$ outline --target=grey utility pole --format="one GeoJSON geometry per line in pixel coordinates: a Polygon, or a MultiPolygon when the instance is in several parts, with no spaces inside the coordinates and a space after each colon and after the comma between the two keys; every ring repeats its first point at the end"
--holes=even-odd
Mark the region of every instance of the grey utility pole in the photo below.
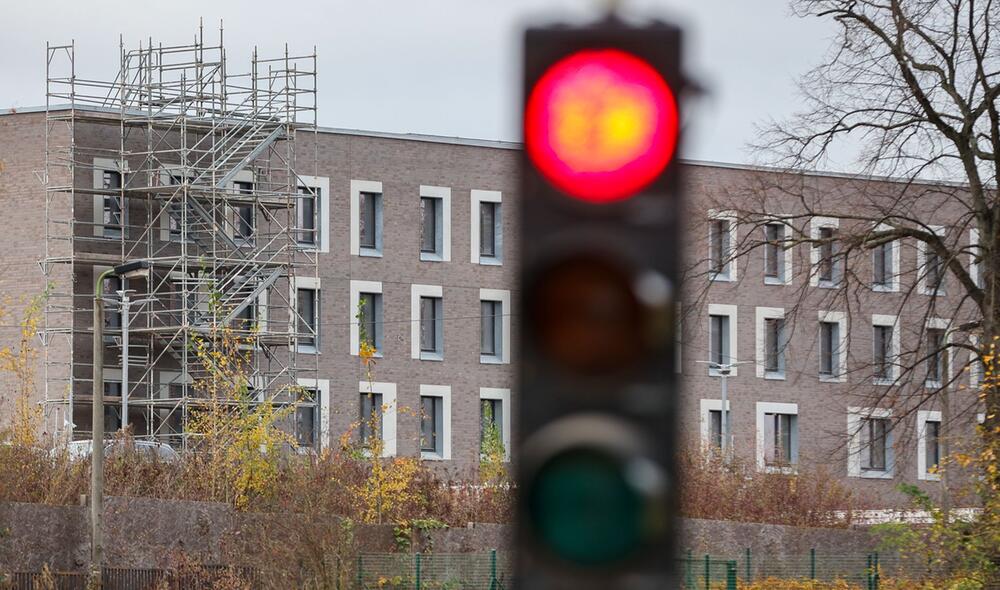
{"type": "Polygon", "coordinates": [[[712,361],[695,361],[701,364],[707,364],[711,369],[715,369],[720,377],[720,381],[721,389],[720,393],[721,403],[720,417],[721,423],[721,435],[720,448],[721,454],[724,460],[730,459],[731,433],[731,423],[729,407],[728,390],[728,378],[732,372],[732,369],[737,366],[750,363],[750,361],[737,361],[726,363],[719,363],[712,361]]]}
{"type": "Polygon", "coordinates": [[[111,275],[126,278],[149,276],[150,264],[144,260],[121,265],[103,272],[96,278],[94,291],[93,356],[92,426],[90,515],[91,519],[91,573],[100,581],[103,558],[103,521],[104,455],[104,382],[103,378],[104,332],[103,281],[111,275]]]}
{"type": "Polygon", "coordinates": [[[122,349],[122,404],[121,408],[122,414],[122,431],[126,430],[129,424],[128,411],[129,387],[129,356],[130,352],[129,343],[129,336],[131,305],[151,303],[156,298],[151,298],[136,300],[132,300],[128,294],[134,291],[128,290],[122,290],[117,292],[120,297],[120,301],[122,332],[122,339],[121,343],[122,349]]]}

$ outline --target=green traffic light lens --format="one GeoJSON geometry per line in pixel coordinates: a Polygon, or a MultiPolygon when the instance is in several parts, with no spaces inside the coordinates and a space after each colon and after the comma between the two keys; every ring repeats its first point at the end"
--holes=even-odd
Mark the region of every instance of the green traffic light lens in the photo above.
{"type": "Polygon", "coordinates": [[[561,560],[578,566],[601,567],[623,561],[634,555],[644,545],[651,524],[656,524],[650,518],[646,496],[629,476],[627,461],[596,450],[576,448],[556,455],[538,469],[527,499],[531,519],[536,537],[551,554],[561,560]]]}

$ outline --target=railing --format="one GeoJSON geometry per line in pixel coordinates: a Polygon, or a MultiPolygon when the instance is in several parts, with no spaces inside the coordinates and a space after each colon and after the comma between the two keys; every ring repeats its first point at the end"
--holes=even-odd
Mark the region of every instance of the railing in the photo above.
{"type": "MultiPolygon", "coordinates": [[[[103,568],[101,590],[207,590],[220,587],[220,583],[238,581],[240,588],[263,589],[260,573],[254,568],[219,566],[199,566],[190,569],[180,570],[130,568],[103,568]]],[[[91,590],[89,574],[82,572],[14,572],[0,575],[0,590],[91,590]]]]}

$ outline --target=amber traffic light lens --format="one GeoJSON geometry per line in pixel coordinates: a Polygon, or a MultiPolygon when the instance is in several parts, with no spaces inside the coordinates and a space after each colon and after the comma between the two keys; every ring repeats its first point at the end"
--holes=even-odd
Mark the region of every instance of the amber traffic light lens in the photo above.
{"type": "Polygon", "coordinates": [[[528,295],[530,317],[527,328],[535,330],[540,353],[564,369],[590,375],[611,373],[626,368],[637,360],[643,349],[642,308],[632,289],[632,277],[619,266],[603,259],[584,256],[561,262],[542,272],[528,295]]]}
{"type": "Polygon", "coordinates": [[[553,185],[574,198],[593,203],[610,203],[630,197],[654,181],[666,168],[674,154],[679,127],[678,112],[673,92],[659,72],[643,59],[619,49],[588,49],[576,52],[557,62],[544,72],[528,95],[524,118],[525,150],[532,164],[553,185]]]}

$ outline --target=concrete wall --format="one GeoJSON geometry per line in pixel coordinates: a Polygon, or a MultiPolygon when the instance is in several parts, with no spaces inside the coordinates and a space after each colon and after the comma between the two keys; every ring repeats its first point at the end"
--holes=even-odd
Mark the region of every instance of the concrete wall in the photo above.
{"type": "MultiPolygon", "coordinates": [[[[169,566],[179,553],[188,554],[207,564],[260,565],[253,552],[261,550],[252,534],[266,529],[268,538],[279,542],[289,529],[300,531],[319,525],[329,530],[342,526],[337,517],[307,519],[297,515],[266,515],[236,512],[228,505],[215,503],[114,498],[107,498],[106,537],[106,561],[112,567],[156,568],[169,566]]],[[[1,503],[0,514],[0,571],[38,571],[46,563],[55,570],[68,571],[84,568],[89,561],[89,526],[86,506],[54,506],[37,504],[1,503]]],[[[821,529],[684,519],[682,548],[701,554],[732,556],[742,554],[748,546],[757,555],[798,555],[814,548],[825,554],[862,554],[874,548],[874,541],[865,530],[821,529]]],[[[479,524],[414,534],[413,551],[447,553],[480,552],[508,547],[512,534],[509,525],[479,524]]],[[[399,551],[391,525],[354,527],[349,552],[381,553],[399,551]]]]}

